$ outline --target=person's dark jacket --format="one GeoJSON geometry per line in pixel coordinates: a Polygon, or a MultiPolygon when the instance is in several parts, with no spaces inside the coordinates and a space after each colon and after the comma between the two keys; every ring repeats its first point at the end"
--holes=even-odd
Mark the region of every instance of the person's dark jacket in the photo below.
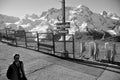
{"type": "MultiPolygon", "coordinates": [[[[14,61],[13,64],[10,65],[7,71],[7,74],[6,75],[8,79],[13,80],[24,80],[22,79],[20,77],[19,71],[15,63],[14,61]]],[[[22,61],[19,61],[20,65],[20,69],[22,73],[22,75],[24,79],[25,80],[27,80],[27,79],[25,75],[23,63],[22,61]]]]}

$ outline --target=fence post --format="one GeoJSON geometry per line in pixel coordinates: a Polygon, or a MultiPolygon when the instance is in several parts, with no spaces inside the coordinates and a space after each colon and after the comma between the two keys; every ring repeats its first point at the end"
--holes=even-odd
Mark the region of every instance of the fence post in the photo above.
{"type": "Polygon", "coordinates": [[[6,35],[7,38],[8,36],[7,29],[5,29],[6,35]]]}
{"type": "Polygon", "coordinates": [[[73,58],[75,58],[75,46],[74,35],[72,35],[73,39],[73,58]]]}
{"type": "Polygon", "coordinates": [[[54,37],[54,33],[52,33],[53,39],[53,52],[55,55],[55,42],[54,37]]]}
{"type": "Polygon", "coordinates": [[[14,34],[16,46],[17,48],[17,42],[16,31],[14,29],[14,34]]]}
{"type": "Polygon", "coordinates": [[[25,41],[25,45],[27,49],[27,41],[26,32],[24,30],[25,41]]]}
{"type": "Polygon", "coordinates": [[[2,41],[2,33],[0,29],[0,41],[2,41]]]}
{"type": "Polygon", "coordinates": [[[37,36],[37,42],[38,52],[39,50],[39,34],[40,33],[36,32],[37,36]]]}

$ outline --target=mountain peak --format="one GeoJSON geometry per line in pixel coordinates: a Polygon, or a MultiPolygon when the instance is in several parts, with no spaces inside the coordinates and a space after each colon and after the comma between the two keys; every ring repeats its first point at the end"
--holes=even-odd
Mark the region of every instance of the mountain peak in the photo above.
{"type": "Polygon", "coordinates": [[[81,5],[79,5],[75,8],[80,9],[90,10],[89,9],[87,6],[83,5],[79,4],[81,5]]]}
{"type": "Polygon", "coordinates": [[[81,5],[79,5],[72,10],[72,14],[73,13],[80,15],[87,15],[88,16],[92,14],[93,13],[89,8],[85,6],[80,4],[81,5]]]}

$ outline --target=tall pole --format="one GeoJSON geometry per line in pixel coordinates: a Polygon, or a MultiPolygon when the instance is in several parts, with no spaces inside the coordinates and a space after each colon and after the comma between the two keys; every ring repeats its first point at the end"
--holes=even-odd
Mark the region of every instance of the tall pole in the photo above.
{"type": "MultiPolygon", "coordinates": [[[[66,24],[65,17],[65,0],[62,0],[62,13],[63,17],[62,18],[62,22],[64,25],[63,31],[64,29],[65,31],[65,22],[66,24]]],[[[64,54],[66,58],[68,54],[66,52],[66,34],[64,32],[63,36],[64,46],[64,54]]]]}
{"type": "Polygon", "coordinates": [[[63,16],[62,21],[64,25],[65,22],[65,0],[63,0],[62,3],[62,14],[63,16]]]}

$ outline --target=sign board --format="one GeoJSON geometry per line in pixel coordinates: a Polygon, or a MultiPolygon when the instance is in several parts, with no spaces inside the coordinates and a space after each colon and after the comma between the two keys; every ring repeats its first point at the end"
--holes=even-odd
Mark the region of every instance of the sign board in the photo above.
{"type": "Polygon", "coordinates": [[[66,28],[70,28],[70,22],[67,22],[63,23],[56,23],[56,24],[58,28],[61,27],[66,28]]]}
{"type": "Polygon", "coordinates": [[[57,32],[62,33],[66,33],[67,35],[68,31],[69,30],[60,30],[57,32]]]}
{"type": "Polygon", "coordinates": [[[57,29],[62,30],[66,28],[63,27],[57,27],[57,29]]]}

